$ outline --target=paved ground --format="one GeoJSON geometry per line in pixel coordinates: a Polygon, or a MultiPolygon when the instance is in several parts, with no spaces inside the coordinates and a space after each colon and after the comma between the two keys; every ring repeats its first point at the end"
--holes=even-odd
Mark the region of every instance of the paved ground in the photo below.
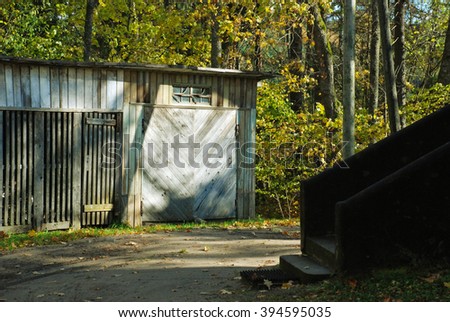
{"type": "Polygon", "coordinates": [[[239,272],[246,269],[271,268],[278,264],[280,254],[299,254],[299,227],[281,227],[264,230],[220,230],[206,229],[178,232],[93,238],[88,238],[65,244],[20,249],[0,256],[0,301],[181,301],[210,301],[257,300],[264,296],[240,278],[239,272]]]}

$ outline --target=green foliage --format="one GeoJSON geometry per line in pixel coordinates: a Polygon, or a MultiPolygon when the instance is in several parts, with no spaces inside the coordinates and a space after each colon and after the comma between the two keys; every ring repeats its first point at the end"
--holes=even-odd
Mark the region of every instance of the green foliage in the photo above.
{"type": "Polygon", "coordinates": [[[0,6],[0,53],[4,55],[35,58],[50,59],[64,59],[69,60],[79,58],[82,52],[82,32],[71,23],[78,17],[74,15],[81,10],[77,7],[78,1],[70,5],[63,1],[40,1],[40,5],[29,1],[4,1],[0,6]]]}
{"type": "Polygon", "coordinates": [[[341,157],[340,153],[341,131],[342,122],[340,118],[333,120],[326,118],[323,106],[318,103],[313,111],[303,111],[297,114],[291,108],[284,82],[276,84],[265,83],[260,87],[257,105],[257,156],[256,173],[258,200],[258,211],[266,216],[276,213],[280,214],[284,219],[298,216],[299,212],[298,196],[300,181],[320,172],[338,161],[341,157]]]}
{"type": "Polygon", "coordinates": [[[402,112],[406,120],[406,124],[410,124],[417,120],[438,110],[443,107],[447,104],[450,104],[450,85],[445,86],[437,82],[433,87],[416,91],[409,99],[407,104],[403,107],[402,112]]]}

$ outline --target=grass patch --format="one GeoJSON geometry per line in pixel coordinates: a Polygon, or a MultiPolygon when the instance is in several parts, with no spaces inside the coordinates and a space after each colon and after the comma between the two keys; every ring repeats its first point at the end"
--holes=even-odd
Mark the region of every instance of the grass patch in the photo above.
{"type": "Polygon", "coordinates": [[[193,223],[192,222],[168,224],[153,224],[134,228],[121,224],[114,224],[107,228],[99,228],[91,227],[78,230],[52,231],[47,231],[37,232],[33,230],[26,233],[10,234],[4,232],[0,232],[0,251],[10,251],[17,248],[56,244],[65,243],[79,239],[93,237],[98,237],[120,235],[127,235],[162,232],[182,231],[198,229],[268,229],[281,226],[299,226],[298,220],[280,220],[272,219],[268,220],[259,218],[254,220],[229,221],[217,222],[193,223]]]}

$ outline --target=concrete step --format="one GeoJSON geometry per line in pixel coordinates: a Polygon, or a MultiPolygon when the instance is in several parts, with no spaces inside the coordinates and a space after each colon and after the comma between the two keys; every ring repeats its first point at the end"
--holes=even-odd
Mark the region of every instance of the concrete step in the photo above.
{"type": "Polygon", "coordinates": [[[333,272],[336,268],[336,239],[334,235],[328,235],[330,236],[308,237],[305,240],[304,253],[315,260],[322,265],[328,267],[333,272]]]}
{"type": "Polygon", "coordinates": [[[297,277],[301,283],[308,283],[323,280],[330,277],[332,273],[328,268],[316,262],[314,259],[304,255],[286,255],[280,257],[280,268],[284,271],[297,277]]]}

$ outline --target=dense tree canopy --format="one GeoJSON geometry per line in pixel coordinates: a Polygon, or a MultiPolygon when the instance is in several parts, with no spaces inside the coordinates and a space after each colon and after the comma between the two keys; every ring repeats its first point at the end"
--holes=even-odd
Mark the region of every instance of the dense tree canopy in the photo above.
{"type": "MultiPolygon", "coordinates": [[[[294,197],[299,180],[316,173],[336,160],[339,153],[342,128],[343,56],[343,0],[311,0],[284,1],[264,0],[218,1],[201,0],[191,1],[155,0],[0,0],[0,55],[48,59],[177,64],[258,70],[278,73],[282,76],[262,86],[258,103],[258,138],[261,147],[268,140],[277,144],[284,143],[287,138],[295,143],[278,156],[289,160],[289,169],[270,164],[275,160],[265,159],[262,148],[257,169],[258,187],[263,194],[276,199],[283,215],[296,214],[294,197]]],[[[387,2],[393,44],[397,46],[394,54],[397,91],[401,91],[400,114],[405,123],[411,122],[448,101],[448,87],[439,87],[441,92],[437,91],[436,83],[441,65],[448,66],[449,55],[443,55],[450,14],[448,1],[391,0],[387,2]],[[417,101],[417,97],[430,97],[430,109],[417,101]]],[[[374,0],[358,0],[356,4],[356,73],[355,130],[357,151],[389,134],[383,73],[378,72],[386,65],[381,56],[378,17],[374,0]]]]}

